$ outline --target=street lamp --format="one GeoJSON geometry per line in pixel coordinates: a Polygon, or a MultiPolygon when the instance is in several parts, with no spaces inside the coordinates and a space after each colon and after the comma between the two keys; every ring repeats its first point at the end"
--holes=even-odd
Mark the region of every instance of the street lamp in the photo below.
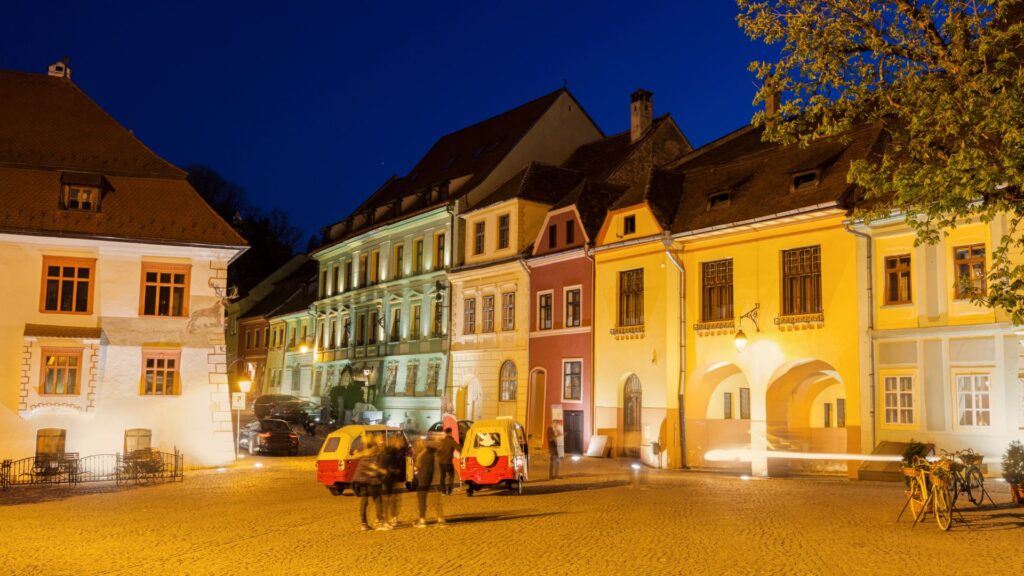
{"type": "Polygon", "coordinates": [[[734,344],[738,352],[742,352],[745,348],[748,342],[748,338],[742,329],[742,321],[746,319],[753,323],[756,331],[760,332],[758,320],[759,308],[759,303],[755,303],[754,307],[749,311],[739,317],[739,324],[737,332],[734,338],[734,344]]]}
{"type": "Polygon", "coordinates": [[[301,354],[306,354],[309,350],[309,349],[308,345],[304,342],[300,345],[299,350],[301,354]]]}
{"type": "MultiPolygon", "coordinates": [[[[238,448],[240,440],[240,413],[242,409],[242,406],[236,404],[235,408],[236,414],[236,431],[235,454],[235,458],[238,459],[238,448]]],[[[243,398],[248,394],[251,388],[252,382],[247,379],[242,379],[237,382],[240,392],[243,396],[243,398]]]]}

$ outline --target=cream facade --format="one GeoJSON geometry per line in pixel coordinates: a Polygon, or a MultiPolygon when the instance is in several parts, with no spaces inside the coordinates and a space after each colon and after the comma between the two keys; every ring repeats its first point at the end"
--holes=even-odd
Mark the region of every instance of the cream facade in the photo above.
{"type": "Polygon", "coordinates": [[[854,230],[869,237],[860,241],[871,244],[871,292],[872,318],[873,374],[868,375],[871,386],[864,388],[865,402],[871,409],[876,441],[906,442],[913,438],[949,450],[972,448],[988,456],[988,463],[998,459],[1010,441],[1024,437],[1024,335],[1004,311],[976,306],[957,282],[962,275],[972,287],[985,288],[981,275],[988,270],[993,248],[998,245],[1005,226],[1005,216],[989,222],[967,221],[948,231],[936,244],[915,246],[915,233],[899,218],[856,225],[854,230]]]}
{"type": "Polygon", "coordinates": [[[146,428],[152,431],[154,447],[167,451],[182,450],[191,464],[214,466],[233,461],[233,439],[228,390],[222,306],[227,280],[227,265],[239,250],[5,234],[0,234],[0,269],[10,310],[0,320],[0,361],[6,381],[19,383],[4,389],[0,411],[0,453],[20,457],[34,454],[36,430],[57,427],[67,430],[67,450],[85,454],[121,452],[125,429],[146,428]],[[54,259],[64,264],[90,265],[91,312],[78,314],[52,312],[41,309],[47,265],[54,259]],[[144,266],[170,265],[187,273],[187,313],[177,317],[146,316],[142,312],[144,266]],[[170,387],[157,394],[147,387],[147,358],[171,358],[177,364],[170,387]],[[52,387],[58,376],[57,368],[45,369],[49,358],[55,358],[55,353],[78,355],[77,370],[62,373],[66,387],[52,387]]]}

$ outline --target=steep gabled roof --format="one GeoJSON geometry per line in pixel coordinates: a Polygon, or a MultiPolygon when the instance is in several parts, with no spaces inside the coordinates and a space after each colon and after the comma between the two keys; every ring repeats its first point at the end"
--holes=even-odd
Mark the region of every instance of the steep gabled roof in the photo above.
{"type": "Polygon", "coordinates": [[[552,207],[551,211],[559,210],[574,205],[581,220],[581,224],[589,240],[593,242],[600,230],[609,208],[626,190],[625,186],[617,185],[604,182],[595,182],[588,180],[584,180],[552,207]]]}
{"type": "Polygon", "coordinates": [[[738,137],[717,147],[712,154],[696,156],[693,163],[683,162],[677,171],[683,182],[682,191],[671,227],[672,233],[682,233],[728,225],[787,212],[832,204],[846,208],[853,186],[846,180],[851,161],[868,157],[882,134],[880,126],[867,126],[844,135],[820,140],[805,148],[795,145],[784,146],[772,143],[754,144],[760,141],[761,129],[746,131],[738,137]],[[796,174],[816,174],[816,182],[794,189],[793,180],[796,174]],[[717,200],[712,207],[709,199],[713,194],[717,200]]]}
{"type": "Polygon", "coordinates": [[[470,206],[469,210],[486,207],[509,199],[516,198],[547,204],[553,204],[570,192],[583,179],[583,175],[579,172],[539,162],[533,161],[500,186],[493,192],[474,206],[470,206]]]}
{"type": "Polygon", "coordinates": [[[186,173],[158,156],[109,115],[68,79],[39,74],[0,70],[0,165],[94,172],[113,175],[148,176],[167,178],[184,178],[186,173]]]}
{"type": "Polygon", "coordinates": [[[603,181],[610,177],[615,170],[621,166],[624,161],[666,122],[671,122],[671,117],[668,113],[655,119],[644,135],[635,142],[631,142],[631,134],[629,130],[581,146],[563,163],[563,167],[580,171],[589,179],[595,181],[603,181]]]}
{"type": "Polygon", "coordinates": [[[315,259],[309,259],[300,266],[293,272],[275,284],[273,290],[238,318],[240,319],[259,318],[267,318],[297,311],[307,308],[316,299],[316,289],[311,295],[308,289],[311,283],[315,288],[320,264],[315,259]]]}
{"type": "Polygon", "coordinates": [[[66,78],[0,70],[0,207],[0,230],[8,232],[73,237],[97,237],[150,242],[198,245],[242,246],[246,243],[199,195],[185,179],[186,173],[157,156],[66,78]],[[87,212],[61,209],[61,190],[66,182],[100,187],[101,195],[100,212],[87,212]]]}

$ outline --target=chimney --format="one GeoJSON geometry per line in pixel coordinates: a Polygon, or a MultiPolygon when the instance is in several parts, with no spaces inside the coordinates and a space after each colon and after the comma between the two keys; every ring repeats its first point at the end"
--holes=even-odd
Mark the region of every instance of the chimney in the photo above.
{"type": "Polygon", "coordinates": [[[631,142],[635,142],[640,139],[652,123],[653,117],[653,93],[643,89],[639,89],[631,94],[631,103],[630,107],[631,113],[630,126],[631,142]]]}
{"type": "Polygon", "coordinates": [[[70,80],[71,76],[71,70],[68,64],[69,58],[66,57],[52,64],[48,68],[48,74],[49,76],[66,78],[70,80]]]}
{"type": "Polygon", "coordinates": [[[775,120],[779,113],[781,96],[780,92],[776,91],[773,91],[765,96],[765,112],[766,116],[765,123],[768,128],[774,127],[775,120]]]}

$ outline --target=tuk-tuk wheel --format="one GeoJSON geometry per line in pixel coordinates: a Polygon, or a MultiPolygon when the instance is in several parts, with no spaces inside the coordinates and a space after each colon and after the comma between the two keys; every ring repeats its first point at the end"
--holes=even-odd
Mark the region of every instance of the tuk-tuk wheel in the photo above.
{"type": "Polygon", "coordinates": [[[351,487],[352,491],[355,496],[362,496],[364,489],[362,485],[357,483],[353,483],[351,487]]]}
{"type": "Polygon", "coordinates": [[[475,487],[473,483],[469,482],[467,482],[467,486],[466,490],[467,496],[472,497],[475,490],[475,487]]]}
{"type": "Polygon", "coordinates": [[[344,490],[334,486],[329,486],[328,489],[331,495],[334,496],[341,496],[344,490]]]}
{"type": "Polygon", "coordinates": [[[515,487],[515,492],[518,496],[523,494],[523,478],[519,477],[516,482],[515,487]]]}

